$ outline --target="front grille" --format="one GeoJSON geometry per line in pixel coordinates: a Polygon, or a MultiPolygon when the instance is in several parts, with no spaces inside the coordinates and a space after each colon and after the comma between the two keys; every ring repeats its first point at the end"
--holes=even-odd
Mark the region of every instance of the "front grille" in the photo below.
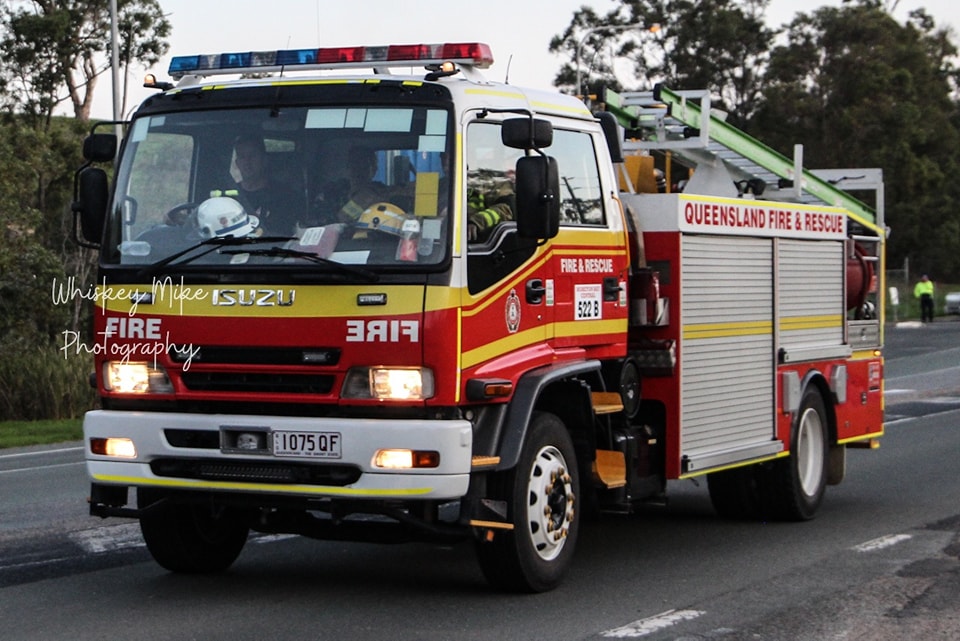
{"type": "Polygon", "coordinates": [[[325,464],[317,465],[281,462],[257,461],[228,461],[193,459],[158,459],[150,463],[152,472],[157,476],[184,478],[213,481],[230,481],[287,484],[300,484],[346,486],[359,480],[361,473],[358,467],[347,465],[335,465],[325,464]]]}
{"type": "Polygon", "coordinates": [[[185,386],[192,391],[233,392],[306,394],[324,395],[330,393],[334,383],[334,375],[282,374],[227,372],[192,372],[181,372],[181,378],[185,386]]]}
{"type": "Polygon", "coordinates": [[[186,345],[172,345],[168,353],[174,362],[183,363],[188,360],[192,363],[215,364],[282,365],[303,365],[330,366],[338,364],[341,354],[340,348],[324,347],[240,347],[218,346],[197,346],[189,344],[186,345]]]}

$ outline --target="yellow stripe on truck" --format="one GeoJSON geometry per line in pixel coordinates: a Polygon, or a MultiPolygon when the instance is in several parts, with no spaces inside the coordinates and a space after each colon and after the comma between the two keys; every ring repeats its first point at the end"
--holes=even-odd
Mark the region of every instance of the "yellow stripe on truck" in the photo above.
{"type": "Polygon", "coordinates": [[[100,482],[117,484],[158,487],[249,491],[259,491],[275,493],[291,493],[325,495],[368,497],[410,497],[430,494],[433,488],[379,489],[364,489],[329,486],[244,483],[216,481],[197,481],[177,479],[154,479],[96,474],[93,479],[100,482]]]}

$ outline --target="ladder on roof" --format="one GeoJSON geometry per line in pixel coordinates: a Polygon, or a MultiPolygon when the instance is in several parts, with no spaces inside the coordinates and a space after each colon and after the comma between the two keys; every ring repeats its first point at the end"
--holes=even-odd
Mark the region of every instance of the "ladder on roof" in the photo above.
{"type": "Polygon", "coordinates": [[[673,91],[658,85],[653,92],[627,92],[620,94],[606,89],[604,96],[606,108],[632,136],[639,130],[640,138],[623,143],[625,149],[666,149],[696,164],[720,158],[739,178],[762,180],[765,186],[793,186],[800,201],[844,208],[863,223],[882,228],[882,175],[879,170],[847,170],[866,174],[862,176],[846,176],[833,170],[817,172],[803,169],[800,159],[791,160],[731,125],[711,110],[709,91],[673,91]],[[878,206],[876,211],[837,185],[841,182],[853,189],[870,189],[878,191],[878,206]]]}

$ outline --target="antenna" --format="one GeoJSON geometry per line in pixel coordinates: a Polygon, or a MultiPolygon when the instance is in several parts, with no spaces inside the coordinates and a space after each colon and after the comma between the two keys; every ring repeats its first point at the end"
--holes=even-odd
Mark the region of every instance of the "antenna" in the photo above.
{"type": "Polygon", "coordinates": [[[512,62],[513,54],[511,54],[508,59],[507,67],[505,73],[505,77],[504,84],[509,84],[509,77],[510,67],[512,62]]]}

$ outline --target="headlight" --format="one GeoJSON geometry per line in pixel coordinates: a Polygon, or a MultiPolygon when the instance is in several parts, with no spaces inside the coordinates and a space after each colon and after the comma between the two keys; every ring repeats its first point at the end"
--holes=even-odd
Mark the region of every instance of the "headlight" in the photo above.
{"type": "Polygon", "coordinates": [[[434,381],[432,370],[421,368],[403,368],[372,367],[368,368],[353,368],[347,374],[341,395],[342,398],[411,401],[423,400],[434,396],[434,381]]]}
{"type": "Polygon", "coordinates": [[[173,393],[173,386],[166,374],[162,369],[151,367],[147,362],[121,362],[112,361],[104,363],[103,370],[104,386],[107,390],[119,393],[137,394],[156,393],[173,393]]]}

